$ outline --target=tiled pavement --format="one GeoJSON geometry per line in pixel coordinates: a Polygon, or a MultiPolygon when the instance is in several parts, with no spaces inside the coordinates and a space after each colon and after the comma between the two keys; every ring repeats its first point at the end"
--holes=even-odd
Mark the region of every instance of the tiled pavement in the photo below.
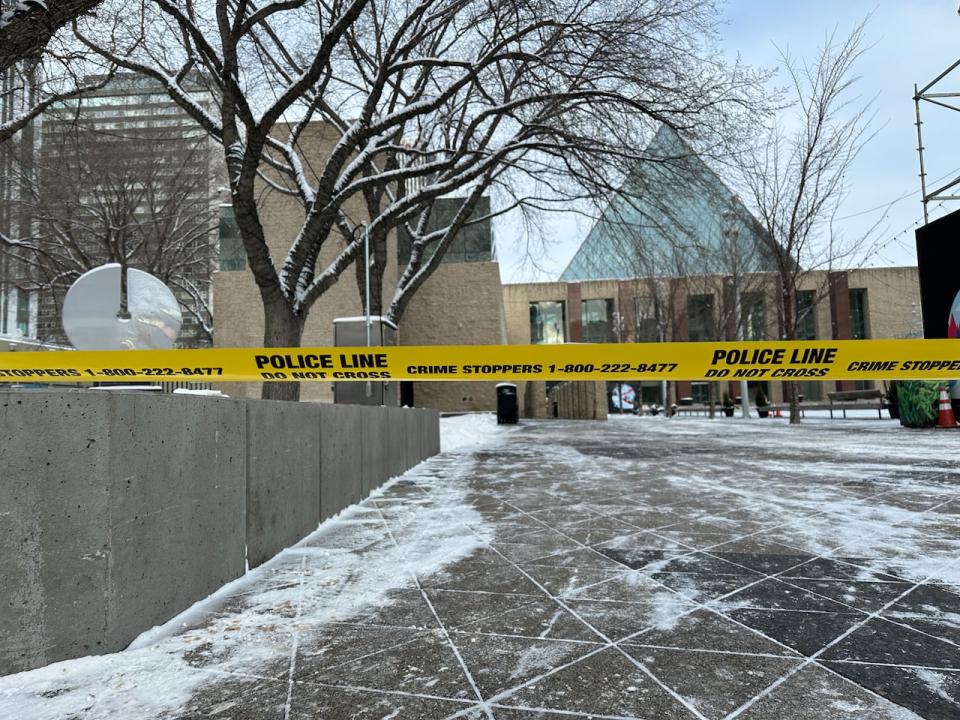
{"type": "MultiPolygon", "coordinates": [[[[280,559],[249,589],[218,599],[186,634],[188,650],[181,653],[189,668],[204,674],[187,701],[157,712],[156,717],[260,719],[422,719],[569,720],[579,718],[883,719],[960,717],[960,462],[939,459],[941,446],[960,439],[911,432],[877,421],[802,426],[683,419],[670,421],[614,420],[607,423],[526,423],[487,448],[439,456],[306,543],[307,550],[280,559]],[[248,641],[272,646],[246,665],[204,639],[206,631],[242,626],[252,612],[271,617],[248,641]],[[431,544],[450,544],[452,561],[417,570],[416,558],[431,544]],[[458,542],[430,531],[439,518],[463,513],[458,542]],[[368,566],[386,553],[416,561],[390,569],[368,566]],[[387,579],[374,590],[351,581],[367,573],[387,579]],[[314,609],[336,606],[333,616],[314,609]]],[[[103,702],[79,717],[125,717],[103,702]]],[[[127,685],[149,681],[132,672],[122,678],[127,685]]],[[[22,705],[42,715],[42,699],[22,705]]]]}

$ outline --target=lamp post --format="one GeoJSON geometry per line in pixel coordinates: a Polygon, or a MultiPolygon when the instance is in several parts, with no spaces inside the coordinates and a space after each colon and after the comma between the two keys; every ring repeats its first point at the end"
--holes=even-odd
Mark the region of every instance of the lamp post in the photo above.
{"type": "MultiPolygon", "coordinates": [[[[613,322],[618,344],[623,342],[622,341],[623,319],[619,311],[614,311],[612,318],[613,322]]],[[[623,403],[622,382],[618,377],[617,386],[617,405],[619,414],[623,415],[623,403]]]]}
{"type": "MultiPolygon", "coordinates": [[[[738,239],[739,231],[736,225],[737,214],[731,207],[723,212],[722,216],[723,226],[722,233],[725,239],[729,244],[729,259],[733,267],[732,282],[732,293],[734,297],[734,321],[736,325],[736,339],[742,342],[745,338],[746,330],[744,322],[740,282],[741,270],[738,239]]],[[[749,393],[747,380],[742,378],[740,382],[741,404],[741,414],[744,419],[749,419],[749,393]]],[[[735,198],[731,198],[732,207],[735,198]]]]}
{"type": "MultiPolygon", "coordinates": [[[[364,241],[365,275],[365,310],[366,320],[365,324],[366,328],[366,345],[368,349],[371,345],[371,329],[372,321],[370,309],[370,266],[369,233],[365,224],[363,225],[364,241]]],[[[370,398],[373,394],[372,387],[372,382],[367,380],[365,390],[366,397],[370,398]]]]}

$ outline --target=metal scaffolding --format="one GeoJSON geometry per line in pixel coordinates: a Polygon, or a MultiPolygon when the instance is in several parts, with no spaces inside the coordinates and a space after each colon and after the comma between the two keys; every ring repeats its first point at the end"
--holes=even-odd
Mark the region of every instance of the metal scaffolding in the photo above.
{"type": "Polygon", "coordinates": [[[932,92],[930,91],[948,75],[960,66],[960,58],[920,90],[914,85],[914,96],[916,119],[915,123],[917,130],[921,188],[924,218],[924,223],[929,222],[928,211],[928,206],[931,201],[945,201],[960,200],[960,195],[948,192],[960,185],[960,174],[944,184],[929,192],[926,185],[926,176],[924,158],[924,147],[922,135],[922,125],[920,107],[923,101],[955,111],[960,112],[960,108],[948,101],[960,97],[960,92],[932,92]]]}

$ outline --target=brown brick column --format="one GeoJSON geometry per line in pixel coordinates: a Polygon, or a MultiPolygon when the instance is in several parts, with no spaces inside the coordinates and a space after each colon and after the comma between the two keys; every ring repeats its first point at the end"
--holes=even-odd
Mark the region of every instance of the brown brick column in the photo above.
{"type": "MultiPolygon", "coordinates": [[[[685,283],[678,279],[670,280],[670,287],[669,296],[671,300],[669,310],[672,314],[673,333],[672,338],[675,342],[689,341],[687,309],[687,288],[685,283]]],[[[692,397],[692,381],[676,381],[676,395],[678,404],[681,397],[692,397]]]]}
{"type": "MultiPolygon", "coordinates": [[[[852,323],[849,298],[849,285],[847,271],[828,273],[828,294],[830,305],[831,326],[833,339],[852,339],[852,323]]],[[[853,390],[853,381],[838,381],[836,383],[836,391],[853,390]]]]}
{"type": "Polygon", "coordinates": [[[679,280],[670,280],[670,297],[673,303],[669,303],[668,311],[672,312],[673,337],[673,341],[680,342],[689,340],[688,329],[687,304],[687,294],[685,285],[679,280]]]}
{"type": "Polygon", "coordinates": [[[636,310],[634,302],[634,297],[636,294],[636,285],[635,281],[620,281],[618,284],[617,310],[622,321],[622,334],[621,338],[622,342],[636,342],[636,310]]]}
{"type": "Polygon", "coordinates": [[[572,282],[567,284],[567,313],[568,333],[567,342],[580,342],[582,339],[582,320],[581,297],[581,288],[580,283],[572,282]]]}
{"type": "Polygon", "coordinates": [[[727,276],[723,278],[721,308],[721,312],[725,312],[724,325],[721,329],[722,334],[722,338],[733,339],[737,337],[737,315],[734,310],[737,302],[734,280],[733,276],[727,276]]]}

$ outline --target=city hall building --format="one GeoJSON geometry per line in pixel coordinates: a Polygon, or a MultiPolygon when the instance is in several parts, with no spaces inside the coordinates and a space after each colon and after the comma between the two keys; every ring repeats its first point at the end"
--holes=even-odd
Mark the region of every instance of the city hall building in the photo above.
{"type": "MultiPolygon", "coordinates": [[[[490,222],[478,222],[460,233],[439,267],[412,299],[397,330],[400,345],[465,345],[746,340],[782,338],[782,319],[778,317],[778,281],[759,237],[759,224],[720,179],[675,134],[661,129],[648,147],[649,154],[682,159],[671,163],[655,163],[628,178],[621,193],[608,204],[557,282],[502,284],[490,222]]],[[[917,267],[891,267],[804,273],[797,300],[800,313],[800,339],[910,338],[922,336],[917,267]]],[[[221,347],[260,346],[264,335],[260,298],[247,264],[229,204],[221,207],[219,272],[214,275],[214,344],[221,347]]],[[[305,325],[304,346],[334,345],[334,319],[363,315],[363,300],[352,268],[315,304],[305,325]]],[[[446,411],[492,410],[495,406],[495,382],[413,382],[414,404],[446,411]]],[[[280,265],[302,221],[302,209],[292,197],[264,188],[260,214],[275,264],[280,265]]],[[[669,382],[667,398],[662,397],[660,383],[625,377],[645,403],[707,402],[709,383],[692,381],[669,382]]],[[[389,298],[410,252],[406,241],[395,234],[390,238],[383,282],[384,299],[389,298]]],[[[835,389],[863,389],[878,384],[873,381],[801,382],[804,401],[818,401],[835,389]]],[[[312,381],[301,386],[302,401],[333,402],[333,383],[312,381]]],[[[305,150],[329,142],[322,124],[313,124],[300,141],[305,150]]],[[[259,384],[229,384],[223,390],[236,397],[259,397],[259,384]]],[[[782,382],[760,383],[773,403],[784,402],[782,382]]],[[[329,242],[318,263],[322,268],[339,249],[329,242]]],[[[435,213],[454,212],[460,203],[454,198],[447,209],[441,202],[435,213]]],[[[717,391],[739,395],[739,383],[717,391]]],[[[489,202],[475,212],[487,215],[489,202]]],[[[361,216],[359,204],[348,211],[361,216]]]]}

